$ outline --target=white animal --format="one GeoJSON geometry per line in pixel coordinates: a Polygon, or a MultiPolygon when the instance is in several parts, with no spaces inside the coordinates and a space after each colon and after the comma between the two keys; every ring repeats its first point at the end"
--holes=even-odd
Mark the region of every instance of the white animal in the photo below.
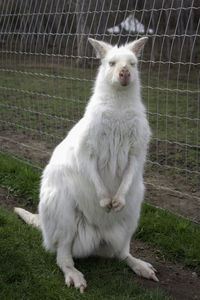
{"type": "Polygon", "coordinates": [[[73,258],[86,257],[90,255],[99,255],[109,257],[117,257],[125,261],[132,270],[140,276],[158,281],[154,269],[151,264],[135,258],[129,252],[131,238],[137,226],[144,194],[143,172],[150,136],[150,130],[140,92],[140,82],[137,68],[138,56],[147,39],[144,37],[120,47],[113,47],[105,42],[89,39],[101,61],[101,65],[96,80],[93,94],[87,106],[84,116],[71,130],[66,137],[55,149],[49,163],[44,170],[41,183],[39,210],[39,215],[35,215],[16,207],[15,212],[19,214],[26,222],[42,229],[44,245],[47,250],[57,253],[57,263],[65,275],[65,282],[68,287],[71,285],[83,292],[87,285],[83,274],[75,268],[73,258]]]}

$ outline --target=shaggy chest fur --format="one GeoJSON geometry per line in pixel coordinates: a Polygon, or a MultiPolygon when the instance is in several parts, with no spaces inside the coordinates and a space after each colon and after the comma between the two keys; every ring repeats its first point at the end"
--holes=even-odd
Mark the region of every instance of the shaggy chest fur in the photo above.
{"type": "Polygon", "coordinates": [[[93,128],[93,131],[96,131],[96,138],[91,141],[95,150],[95,154],[96,154],[98,158],[97,162],[98,164],[98,168],[103,178],[107,175],[113,177],[121,178],[122,175],[127,164],[130,153],[131,152],[133,153],[139,146],[140,141],[139,138],[139,134],[142,130],[141,125],[141,121],[135,113],[130,111],[120,112],[114,114],[108,111],[102,114],[99,123],[98,120],[93,128]]]}

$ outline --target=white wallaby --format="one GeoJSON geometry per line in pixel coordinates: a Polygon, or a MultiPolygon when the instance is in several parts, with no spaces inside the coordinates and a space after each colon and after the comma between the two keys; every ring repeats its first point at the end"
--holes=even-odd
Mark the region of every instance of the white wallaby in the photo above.
{"type": "Polygon", "coordinates": [[[143,170],[151,133],[147,119],[145,109],[141,99],[139,74],[137,68],[138,56],[148,38],[144,37],[120,47],[113,47],[105,42],[89,39],[96,52],[97,57],[101,59],[101,63],[95,84],[93,94],[88,104],[83,117],[71,130],[66,137],[55,149],[49,163],[44,170],[41,183],[39,210],[39,216],[18,208],[14,209],[17,214],[28,223],[41,229],[43,235],[44,245],[47,250],[57,253],[57,263],[65,275],[65,282],[67,286],[73,285],[82,292],[86,287],[86,281],[82,273],[77,270],[74,265],[73,257],[86,257],[90,255],[99,255],[109,257],[117,257],[125,261],[132,270],[140,276],[158,281],[155,274],[156,270],[148,263],[133,257],[129,252],[131,237],[136,229],[140,213],[141,204],[144,197],[143,170]]]}

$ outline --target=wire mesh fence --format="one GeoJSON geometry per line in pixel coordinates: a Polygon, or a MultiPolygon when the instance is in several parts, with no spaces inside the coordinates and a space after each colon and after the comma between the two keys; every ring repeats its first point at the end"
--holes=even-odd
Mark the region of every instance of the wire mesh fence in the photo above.
{"type": "Polygon", "coordinates": [[[150,38],[140,59],[139,67],[141,72],[143,100],[147,108],[148,116],[153,133],[145,175],[147,187],[147,199],[156,205],[174,210],[197,221],[200,221],[200,171],[199,167],[200,145],[199,123],[200,119],[200,64],[199,60],[200,42],[200,8],[199,1],[191,0],[173,0],[169,1],[159,0],[106,1],[78,0],[0,0],[0,55],[1,59],[0,76],[0,149],[40,167],[46,163],[54,146],[61,141],[71,127],[82,117],[85,106],[91,94],[98,63],[88,42],[88,36],[119,45],[144,35],[150,38]]]}

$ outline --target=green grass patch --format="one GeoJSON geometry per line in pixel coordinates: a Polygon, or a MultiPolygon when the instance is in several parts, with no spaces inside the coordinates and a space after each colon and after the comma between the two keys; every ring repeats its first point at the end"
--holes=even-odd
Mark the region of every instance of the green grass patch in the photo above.
{"type": "Polygon", "coordinates": [[[145,242],[149,244],[154,248],[160,250],[156,253],[162,257],[165,256],[169,259],[173,261],[178,261],[184,264],[184,266],[191,267],[195,269],[200,274],[200,226],[195,224],[190,221],[183,218],[177,216],[169,212],[170,211],[161,210],[147,204],[143,205],[138,231],[135,234],[135,238],[138,238],[145,242]]]}
{"type": "MultiPolygon", "coordinates": [[[[172,260],[181,262],[186,266],[194,268],[200,274],[200,227],[185,219],[177,216],[167,211],[163,211],[150,206],[144,203],[139,226],[137,231],[135,237],[140,239],[151,245],[158,250],[161,255],[172,260]]],[[[24,163],[18,162],[13,158],[0,153],[0,185],[7,188],[14,195],[24,199],[24,204],[25,206],[29,204],[33,205],[36,209],[38,202],[40,175],[41,175],[39,171],[24,163]]]]}
{"type": "Polygon", "coordinates": [[[118,300],[126,300],[130,299],[145,300],[167,300],[171,299],[158,290],[152,291],[148,291],[136,285],[133,280],[135,275],[126,267],[124,263],[114,260],[109,260],[98,258],[93,258],[76,261],[76,265],[79,270],[84,273],[85,277],[88,282],[88,287],[86,292],[82,295],[73,288],[65,288],[63,275],[55,263],[55,256],[48,253],[43,249],[42,244],[41,234],[35,229],[22,223],[14,214],[0,207],[0,266],[1,270],[0,277],[1,300],[16,299],[24,299],[29,300],[42,299],[53,299],[57,300],[66,299],[83,299],[92,300],[96,299],[101,300],[109,299],[118,300]]]}
{"type": "MultiPolygon", "coordinates": [[[[96,70],[87,69],[83,70],[73,66],[73,68],[68,65],[65,69],[61,67],[49,68],[44,66],[40,67],[31,67],[15,66],[14,70],[10,71],[3,69],[0,70],[0,75],[1,87],[0,91],[1,103],[0,103],[2,119],[13,122],[23,130],[20,126],[33,129],[30,133],[34,134],[34,130],[44,133],[54,135],[58,134],[62,137],[65,135],[61,128],[69,129],[73,123],[80,119],[83,114],[86,104],[92,92],[93,81],[95,77],[96,70]]],[[[142,90],[144,102],[148,110],[151,127],[155,137],[161,140],[175,141],[183,144],[186,143],[195,147],[199,140],[198,123],[199,116],[198,101],[198,91],[195,81],[191,81],[186,86],[187,78],[179,78],[177,87],[176,70],[172,70],[173,78],[169,77],[164,79],[157,75],[158,70],[154,68],[151,74],[146,74],[145,68],[142,75],[142,81],[144,86],[142,90]],[[187,89],[190,91],[188,94],[187,89]]],[[[164,78],[167,76],[166,69],[162,70],[164,78]]],[[[196,79],[194,71],[194,80],[196,79]]],[[[192,155],[194,160],[196,156],[192,155]]]]}
{"type": "Polygon", "coordinates": [[[36,207],[39,198],[39,194],[40,172],[36,169],[30,166],[25,163],[21,163],[12,157],[8,155],[2,154],[0,152],[0,185],[8,190],[13,196],[25,199],[24,200],[24,204],[32,205],[36,207]]]}

